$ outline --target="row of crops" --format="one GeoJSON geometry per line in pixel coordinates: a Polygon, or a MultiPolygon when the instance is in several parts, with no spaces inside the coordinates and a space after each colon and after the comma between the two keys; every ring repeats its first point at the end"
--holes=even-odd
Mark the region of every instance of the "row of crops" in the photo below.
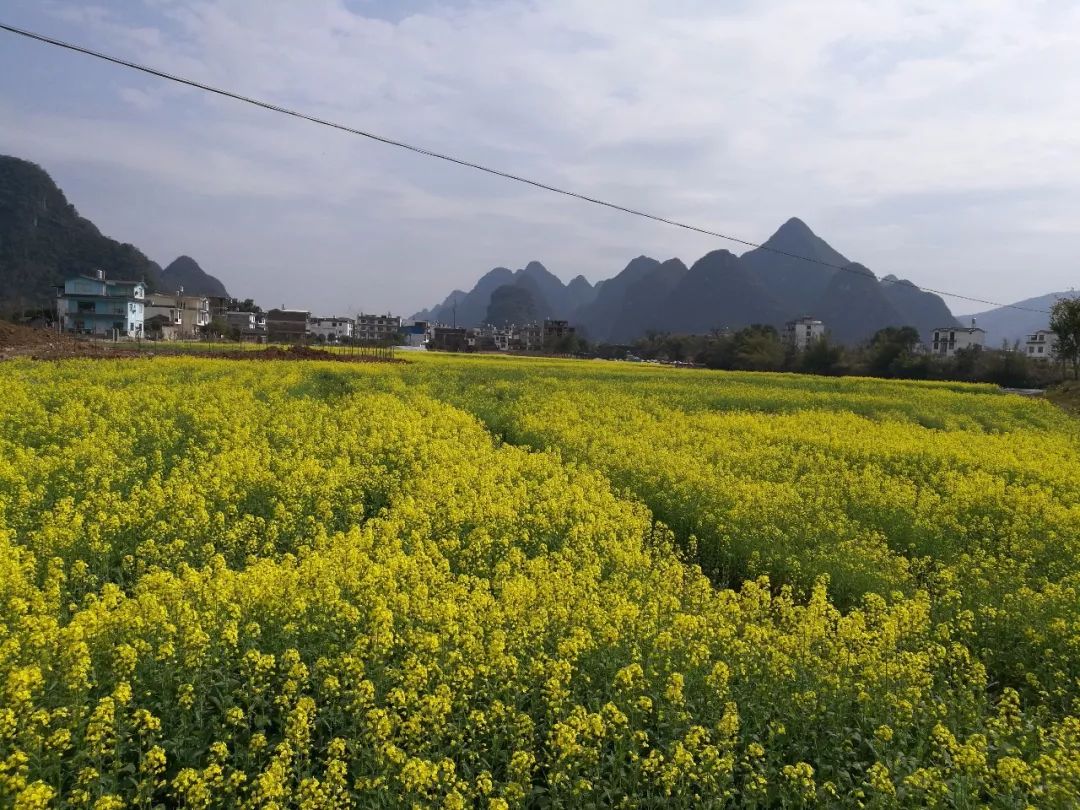
{"type": "Polygon", "coordinates": [[[425,357],[400,367],[175,359],[0,363],[0,807],[119,807],[919,806],[1071,807],[1080,795],[1080,429],[1051,407],[977,387],[676,371],[598,363],[425,357]]]}

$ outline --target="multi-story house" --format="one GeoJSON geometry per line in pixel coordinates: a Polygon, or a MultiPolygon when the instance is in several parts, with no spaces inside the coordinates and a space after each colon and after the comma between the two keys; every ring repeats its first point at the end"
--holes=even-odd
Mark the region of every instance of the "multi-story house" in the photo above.
{"type": "Polygon", "coordinates": [[[544,344],[550,346],[567,337],[575,334],[575,327],[569,325],[569,322],[565,320],[546,319],[543,323],[543,340],[544,344]]]}
{"type": "Polygon", "coordinates": [[[359,314],[356,319],[353,329],[353,336],[358,340],[372,342],[389,342],[395,340],[401,329],[401,318],[397,316],[359,314]]]}
{"type": "Polygon", "coordinates": [[[145,287],[144,282],[106,279],[103,271],[98,270],[92,275],[82,275],[67,279],[62,287],[57,286],[57,314],[64,331],[85,334],[112,337],[142,337],[144,332],[145,287]]]}
{"type": "Polygon", "coordinates": [[[176,294],[147,294],[145,302],[145,321],[154,318],[159,327],[167,325],[174,336],[183,339],[192,339],[200,336],[211,319],[209,300],[203,296],[184,295],[182,290],[176,294]]]}
{"type": "Polygon", "coordinates": [[[789,321],[785,324],[784,339],[787,344],[800,351],[804,351],[812,342],[825,338],[825,326],[823,321],[809,316],[801,318],[789,321]]]}
{"type": "Polygon", "coordinates": [[[432,335],[425,347],[431,350],[448,351],[467,351],[469,347],[468,338],[468,330],[460,327],[458,328],[435,326],[432,331],[432,335]]]}
{"type": "Polygon", "coordinates": [[[312,337],[331,343],[352,339],[354,330],[354,322],[351,318],[343,317],[311,317],[308,321],[308,332],[312,337]]]}
{"type": "Polygon", "coordinates": [[[1055,350],[1057,343],[1057,336],[1053,331],[1047,330],[1039,330],[1033,334],[1029,334],[1026,339],[1025,348],[1028,357],[1037,360],[1048,360],[1054,357],[1055,350]]]}
{"type": "Polygon", "coordinates": [[[403,327],[404,341],[404,345],[417,348],[422,347],[426,344],[430,337],[430,326],[427,321],[419,320],[407,326],[403,327]]]}
{"type": "Polygon", "coordinates": [[[970,328],[953,326],[934,329],[931,347],[932,354],[950,357],[955,355],[958,350],[975,347],[981,348],[985,341],[985,330],[976,326],[973,318],[970,328]]]}
{"type": "Polygon", "coordinates": [[[304,341],[307,335],[307,326],[311,313],[307,311],[280,309],[272,309],[266,315],[266,328],[268,341],[275,343],[299,343],[304,341]]]}
{"type": "Polygon", "coordinates": [[[224,314],[224,319],[230,330],[237,329],[241,334],[253,332],[257,329],[257,320],[260,314],[247,311],[229,311],[224,314]]]}
{"type": "Polygon", "coordinates": [[[526,351],[534,351],[542,349],[544,344],[544,329],[542,324],[533,323],[524,326],[517,329],[517,341],[520,348],[526,351]]]}

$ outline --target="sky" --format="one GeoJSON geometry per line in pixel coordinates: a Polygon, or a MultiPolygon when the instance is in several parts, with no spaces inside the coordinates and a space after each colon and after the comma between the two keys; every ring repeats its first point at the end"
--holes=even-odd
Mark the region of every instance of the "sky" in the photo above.
{"type": "MultiPolygon", "coordinates": [[[[410,0],[117,0],[110,2],[3,0],[0,20],[317,116],[753,241],[762,241],[793,215],[851,259],[927,286],[1003,303],[1080,286],[1080,6],[1067,0],[913,2],[828,0],[555,0],[482,2],[410,0]]],[[[692,261],[717,247],[743,252],[737,245],[592,206],[208,94],[0,32],[0,151],[42,164],[80,211],[113,238],[133,243],[163,266],[181,253],[192,256],[236,296],[327,314],[388,311],[406,315],[442,300],[454,288],[468,289],[488,269],[539,260],[566,282],[579,273],[594,282],[614,275],[638,254],[692,261]]],[[[958,315],[986,307],[945,299],[958,315]]]]}

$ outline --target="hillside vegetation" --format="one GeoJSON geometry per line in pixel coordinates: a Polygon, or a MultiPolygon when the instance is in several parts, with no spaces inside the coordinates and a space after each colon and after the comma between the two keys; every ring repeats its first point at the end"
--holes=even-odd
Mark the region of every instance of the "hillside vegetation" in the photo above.
{"type": "Polygon", "coordinates": [[[82,217],[42,166],[12,156],[0,155],[0,317],[20,313],[24,310],[52,306],[56,287],[72,276],[102,269],[112,279],[144,280],[151,291],[174,292],[182,285],[189,294],[226,296],[227,292],[219,280],[203,271],[193,259],[182,255],[164,270],[135,246],[106,237],[89,219],[82,217]]]}
{"type": "Polygon", "coordinates": [[[1080,797],[1080,424],[1048,403],[1001,394],[989,386],[686,371],[595,362],[426,356],[406,364],[263,363],[189,358],[0,363],[0,805],[31,807],[596,807],[605,806],[1074,807],[1080,797]]]}

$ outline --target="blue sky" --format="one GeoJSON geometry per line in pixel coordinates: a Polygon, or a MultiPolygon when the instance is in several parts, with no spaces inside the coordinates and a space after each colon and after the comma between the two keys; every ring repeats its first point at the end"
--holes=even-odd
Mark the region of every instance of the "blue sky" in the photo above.
{"type": "MultiPolygon", "coordinates": [[[[1075,3],[956,0],[946,3],[767,0],[760,2],[568,0],[435,3],[364,0],[235,0],[90,2],[5,0],[0,19],[317,115],[750,239],[764,239],[789,216],[798,216],[838,249],[881,275],[893,273],[928,286],[1004,301],[1080,286],[1080,8],[1075,3]]],[[[0,38],[0,150],[43,164],[79,209],[111,236],[137,245],[162,264],[185,252],[221,278],[235,295],[326,312],[392,311],[410,314],[499,264],[515,268],[537,258],[566,281],[580,272],[593,281],[613,275],[639,253],[691,262],[710,249],[735,246],[517,186],[2,34],[0,38]]],[[[983,308],[949,300],[957,313],[983,308]]]]}

